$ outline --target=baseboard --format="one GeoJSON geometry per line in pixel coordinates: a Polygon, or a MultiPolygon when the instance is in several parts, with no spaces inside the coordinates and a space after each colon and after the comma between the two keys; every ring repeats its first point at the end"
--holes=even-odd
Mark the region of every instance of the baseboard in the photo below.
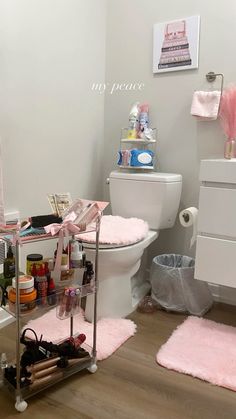
{"type": "Polygon", "coordinates": [[[216,301],[232,305],[236,305],[236,288],[227,287],[209,283],[209,287],[213,296],[214,301],[216,301]]]}

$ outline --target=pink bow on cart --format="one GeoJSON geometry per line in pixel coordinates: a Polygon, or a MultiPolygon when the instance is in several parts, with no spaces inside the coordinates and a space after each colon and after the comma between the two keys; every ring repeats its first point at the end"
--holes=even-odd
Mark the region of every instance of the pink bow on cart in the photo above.
{"type": "Polygon", "coordinates": [[[59,272],[61,268],[61,261],[62,253],[64,246],[64,237],[65,237],[67,241],[67,245],[68,245],[69,239],[69,235],[71,234],[75,235],[82,231],[81,230],[77,225],[73,224],[71,220],[65,220],[60,224],[54,223],[44,227],[46,233],[51,233],[52,236],[59,234],[58,245],[56,259],[54,269],[55,272],[59,273],[59,272]]]}

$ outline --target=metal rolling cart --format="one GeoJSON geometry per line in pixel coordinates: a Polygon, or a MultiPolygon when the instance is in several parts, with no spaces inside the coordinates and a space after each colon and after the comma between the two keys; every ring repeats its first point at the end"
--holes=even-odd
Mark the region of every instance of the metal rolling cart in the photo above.
{"type": "MultiPolygon", "coordinates": [[[[1,306],[13,316],[15,317],[15,326],[16,330],[15,341],[16,345],[15,356],[11,361],[15,366],[16,370],[16,377],[15,386],[9,383],[7,379],[3,378],[2,386],[8,388],[15,399],[15,407],[17,411],[22,412],[26,409],[28,404],[25,400],[48,387],[82,370],[87,369],[90,373],[95,373],[97,369],[96,360],[97,315],[97,301],[98,279],[98,266],[99,240],[100,224],[102,215],[97,216],[95,228],[86,230],[86,232],[96,232],[96,246],[95,259],[94,280],[92,286],[84,285],[78,286],[80,291],[80,298],[85,297],[90,294],[94,294],[93,338],[93,343],[91,348],[85,347],[89,354],[84,358],[79,358],[78,361],[64,368],[60,369],[59,373],[55,374],[55,378],[50,382],[35,387],[32,385],[22,386],[21,373],[21,344],[20,340],[21,336],[23,320],[27,320],[40,317],[53,308],[52,305],[41,307],[37,305],[35,310],[26,314],[22,314],[20,306],[20,293],[19,280],[20,276],[19,255],[19,248],[21,244],[21,240],[17,230],[10,230],[5,234],[1,233],[0,238],[5,239],[6,235],[11,235],[11,241],[15,247],[15,274],[16,280],[15,284],[16,300],[14,313],[9,309],[8,299],[3,299],[1,306]]],[[[22,245],[59,238],[58,236],[42,237],[37,237],[27,240],[23,240],[22,245]]],[[[74,333],[73,323],[74,319],[74,315],[70,315],[70,329],[66,338],[73,337],[74,333]]],[[[59,290],[56,295],[58,296],[61,291],[59,290]]]]}

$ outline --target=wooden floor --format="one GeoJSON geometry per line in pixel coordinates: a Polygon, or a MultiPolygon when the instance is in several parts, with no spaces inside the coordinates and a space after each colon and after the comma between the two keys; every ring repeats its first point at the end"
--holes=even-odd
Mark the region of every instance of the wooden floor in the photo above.
{"type": "MultiPolygon", "coordinates": [[[[148,418],[163,419],[236,419],[236,394],[232,391],[212,385],[197,379],[165,369],[157,365],[155,361],[155,355],[158,349],[168,338],[177,325],[185,319],[184,315],[158,311],[153,314],[143,314],[135,312],[130,316],[136,323],[138,327],[136,335],[130,339],[113,355],[108,359],[99,363],[99,368],[95,375],[85,371],[58,384],[30,399],[28,409],[19,415],[14,408],[14,402],[8,394],[0,390],[0,419],[19,417],[25,419],[54,419],[94,418],[109,419],[121,418],[134,419],[148,418]]],[[[220,322],[236,326],[236,307],[227,306],[222,304],[216,304],[206,317],[220,322]]],[[[10,338],[0,331],[1,344],[10,345],[10,338]]]]}

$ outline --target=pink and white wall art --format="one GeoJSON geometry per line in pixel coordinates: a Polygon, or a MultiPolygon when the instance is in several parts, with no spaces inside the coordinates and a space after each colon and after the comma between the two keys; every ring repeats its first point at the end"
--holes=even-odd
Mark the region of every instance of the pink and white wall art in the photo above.
{"type": "Polygon", "coordinates": [[[160,23],[154,25],[153,44],[153,73],[158,73],[165,72],[198,68],[199,31],[200,21],[200,16],[194,16],[172,21],[160,23]]]}

